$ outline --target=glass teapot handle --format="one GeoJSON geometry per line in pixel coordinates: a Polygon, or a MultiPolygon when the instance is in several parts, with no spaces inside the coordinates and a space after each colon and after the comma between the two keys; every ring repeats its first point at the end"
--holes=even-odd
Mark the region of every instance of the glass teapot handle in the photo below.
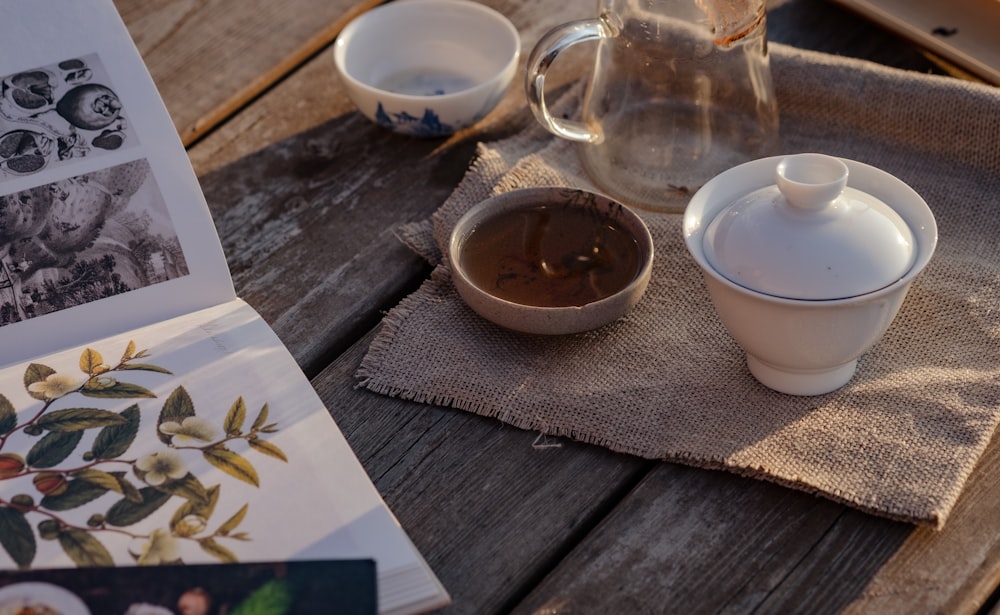
{"type": "Polygon", "coordinates": [[[577,43],[614,37],[616,33],[603,18],[573,21],[557,26],[544,35],[535,46],[528,58],[525,79],[525,92],[529,106],[537,120],[553,134],[574,141],[596,143],[603,140],[603,135],[580,121],[556,118],[550,112],[544,97],[544,88],[546,72],[561,52],[577,43]]]}

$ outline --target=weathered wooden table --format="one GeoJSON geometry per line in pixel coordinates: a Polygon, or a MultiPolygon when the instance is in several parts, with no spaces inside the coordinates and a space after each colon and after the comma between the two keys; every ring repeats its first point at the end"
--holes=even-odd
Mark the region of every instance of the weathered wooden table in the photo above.
{"type": "MultiPolygon", "coordinates": [[[[990,448],[943,532],[887,521],[802,493],[724,473],[644,460],[569,441],[556,448],[533,448],[536,435],[461,411],[415,404],[355,389],[354,373],[384,312],[419,285],[430,270],[395,239],[393,228],[431,215],[459,182],[473,156],[476,143],[509,136],[531,121],[518,80],[501,106],[479,126],[445,141],[410,140],[381,130],[355,112],[333,71],[330,44],[347,19],[378,1],[334,0],[116,0],[185,143],[210,205],[239,292],[276,330],[312,381],[393,511],[453,596],[455,613],[863,612],[868,613],[991,612],[1000,579],[1000,444],[990,448]]],[[[772,1],[768,29],[771,41],[863,58],[918,71],[939,70],[914,47],[822,0],[772,1]]],[[[517,24],[529,49],[546,29],[569,19],[591,16],[595,2],[555,0],[485,0],[517,24]]]]}

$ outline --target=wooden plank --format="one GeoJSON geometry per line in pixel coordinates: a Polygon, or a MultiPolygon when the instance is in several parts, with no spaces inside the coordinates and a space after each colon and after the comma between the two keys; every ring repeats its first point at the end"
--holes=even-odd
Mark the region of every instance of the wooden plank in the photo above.
{"type": "Polygon", "coordinates": [[[925,529],[915,530],[873,579],[850,612],[907,612],[976,613],[1000,584],[1000,504],[1000,436],[995,436],[941,532],[925,529]]]}
{"type": "Polygon", "coordinates": [[[1000,442],[994,441],[943,531],[937,531],[879,519],[801,493],[725,475],[663,464],[650,474],[590,536],[568,556],[515,613],[560,612],[612,612],[625,605],[631,612],[657,612],[668,597],[674,612],[837,613],[977,613],[1000,581],[1000,524],[995,513],[1000,505],[1000,442]]]}
{"type": "Polygon", "coordinates": [[[755,612],[813,556],[812,552],[833,535],[841,560],[814,567],[820,575],[804,585],[784,612],[836,613],[863,588],[868,577],[878,569],[910,528],[876,519],[878,530],[870,535],[843,529],[850,514],[840,505],[766,483],[721,473],[663,464],[650,474],[579,547],[575,550],[514,613],[564,612],[581,613],[621,612],[736,613],[755,612]]]}
{"type": "Polygon", "coordinates": [[[380,310],[388,309],[427,274],[426,265],[401,245],[392,232],[400,222],[422,220],[443,202],[464,173],[474,151],[475,141],[460,143],[445,158],[431,155],[439,143],[399,138],[355,118],[347,118],[348,128],[337,122],[277,144],[247,158],[201,177],[239,294],[271,322],[307,372],[313,373],[316,363],[339,347],[338,335],[358,336],[376,321],[380,310]],[[366,148],[392,148],[395,157],[357,155],[366,148]],[[352,332],[342,324],[359,321],[365,329],[352,332]]]}
{"type": "Polygon", "coordinates": [[[475,614],[504,613],[545,574],[566,548],[587,532],[651,466],[651,462],[568,441],[549,448],[535,446],[536,435],[473,414],[383,397],[355,387],[354,372],[371,339],[370,335],[362,339],[312,382],[388,504],[452,595],[455,604],[446,612],[475,614]]]}
{"type": "Polygon", "coordinates": [[[116,5],[148,67],[184,143],[190,144],[220,123],[331,42],[351,18],[384,0],[214,0],[203,1],[185,0],[115,0],[116,5]]]}

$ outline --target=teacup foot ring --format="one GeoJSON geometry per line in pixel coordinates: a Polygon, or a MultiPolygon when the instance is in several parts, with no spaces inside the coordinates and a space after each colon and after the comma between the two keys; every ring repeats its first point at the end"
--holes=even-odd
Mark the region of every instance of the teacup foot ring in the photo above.
{"type": "Polygon", "coordinates": [[[789,370],[776,367],[748,354],[747,359],[747,364],[752,374],[759,382],[776,391],[792,395],[806,396],[819,395],[831,392],[847,384],[854,375],[857,364],[857,359],[830,369],[818,370],[789,370]]]}

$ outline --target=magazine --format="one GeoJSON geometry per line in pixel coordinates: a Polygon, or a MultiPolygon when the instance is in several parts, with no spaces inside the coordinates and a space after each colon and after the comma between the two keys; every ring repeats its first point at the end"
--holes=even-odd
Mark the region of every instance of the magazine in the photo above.
{"type": "Polygon", "coordinates": [[[36,0],[0,0],[0,255],[0,569],[15,570],[167,565],[246,564],[256,562],[374,560],[380,613],[419,612],[448,604],[449,596],[395,520],[323,404],[291,356],[261,317],[236,295],[211,215],[182,145],[154,85],[111,0],[80,0],[52,7],[36,0]]]}

